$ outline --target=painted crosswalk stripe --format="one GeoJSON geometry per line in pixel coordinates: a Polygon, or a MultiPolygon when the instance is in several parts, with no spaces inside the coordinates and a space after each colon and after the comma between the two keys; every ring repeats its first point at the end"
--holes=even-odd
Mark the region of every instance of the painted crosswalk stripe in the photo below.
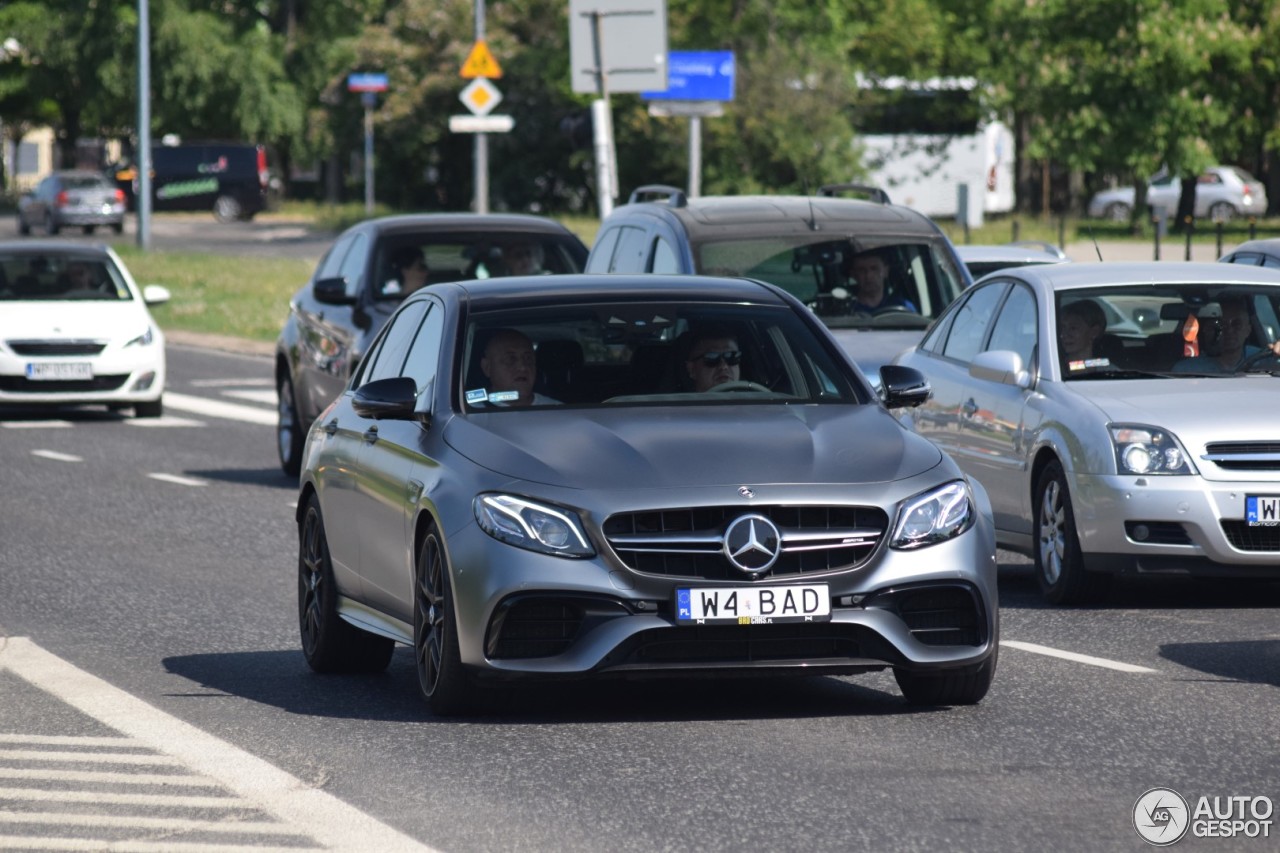
{"type": "Polygon", "coordinates": [[[202,487],[209,484],[202,480],[163,473],[150,473],[146,475],[155,480],[194,487],[202,487]]]}
{"type": "Polygon", "coordinates": [[[274,407],[278,401],[277,394],[274,389],[266,390],[226,390],[221,392],[224,396],[241,399],[274,407]]]}
{"type": "Polygon", "coordinates": [[[131,426],[151,428],[201,427],[206,424],[202,421],[185,418],[169,416],[164,416],[157,418],[129,418],[124,423],[131,426]]]}
{"type": "Polygon", "coordinates": [[[70,827],[95,828],[159,829],[173,831],[233,834],[284,835],[302,838],[300,831],[278,823],[232,819],[223,821],[176,818],[160,818],[135,816],[81,815],[64,812],[0,812],[0,825],[50,825],[65,829],[70,827]]]}
{"type": "Polygon", "coordinates": [[[172,392],[166,392],[164,400],[167,407],[200,415],[241,421],[255,424],[277,426],[277,413],[273,410],[269,411],[261,408],[172,392]]]}
{"type": "Polygon", "coordinates": [[[226,387],[255,387],[259,386],[274,387],[275,383],[273,379],[256,377],[254,378],[230,378],[194,380],[189,383],[194,387],[209,387],[213,388],[226,387]]]}
{"type": "Polygon", "coordinates": [[[1001,640],[1000,645],[1006,647],[1099,667],[1130,673],[1152,673],[1158,670],[1140,666],[1082,654],[1026,642],[1001,640]]]}
{"type": "Polygon", "coordinates": [[[0,767],[0,780],[54,781],[59,782],[92,783],[107,783],[113,785],[157,785],[187,787],[210,787],[216,784],[210,780],[197,776],[174,773],[139,773],[96,771],[74,771],[38,768],[29,769],[0,767]]]}
{"type": "Polygon", "coordinates": [[[58,763],[70,762],[96,764],[145,765],[155,765],[160,766],[181,764],[178,760],[170,756],[147,753],[132,752],[128,753],[118,752],[68,751],[0,749],[0,760],[53,762],[58,763]]]}
{"type": "Polygon", "coordinates": [[[241,845],[201,844],[167,841],[156,842],[136,841],[114,841],[107,843],[99,841],[70,838],[31,838],[27,836],[0,836],[0,850],[70,851],[92,853],[107,851],[114,853],[300,853],[314,848],[254,846],[250,848],[241,845]]]}
{"type": "Polygon", "coordinates": [[[0,787],[0,800],[11,800],[33,802],[114,804],[123,805],[139,805],[162,807],[244,809],[253,807],[253,803],[243,798],[231,796],[198,796],[122,793],[99,791],[61,791],[26,788],[10,788],[0,787]]]}
{"type": "Polygon", "coordinates": [[[71,462],[82,462],[83,458],[75,455],[63,453],[57,451],[42,449],[36,449],[31,451],[31,455],[56,461],[71,462]]]}
{"type": "Polygon", "coordinates": [[[34,420],[32,421],[7,421],[0,425],[7,429],[36,429],[69,428],[73,426],[72,422],[65,420],[34,420]]]}

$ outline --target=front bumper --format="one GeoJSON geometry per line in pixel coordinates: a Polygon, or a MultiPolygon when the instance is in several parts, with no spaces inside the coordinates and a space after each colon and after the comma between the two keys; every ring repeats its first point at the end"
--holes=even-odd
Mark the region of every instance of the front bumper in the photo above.
{"type": "Polygon", "coordinates": [[[125,213],[125,204],[72,207],[66,207],[59,209],[55,215],[57,223],[64,226],[109,226],[123,224],[125,213]]]}
{"type": "Polygon", "coordinates": [[[0,347],[0,405],[130,403],[155,401],[161,397],[166,382],[166,365],[163,337],[157,329],[150,345],[125,347],[110,344],[96,356],[22,356],[0,347]],[[92,378],[43,380],[28,378],[27,365],[41,363],[87,363],[91,365],[92,378]]]}
{"type": "Polygon", "coordinates": [[[1244,505],[1248,496],[1280,495],[1280,481],[1274,479],[1211,481],[1198,476],[1158,476],[1076,475],[1073,493],[1079,541],[1091,568],[1116,571],[1174,572],[1207,576],[1280,577],[1280,527],[1248,527],[1244,505]]]}

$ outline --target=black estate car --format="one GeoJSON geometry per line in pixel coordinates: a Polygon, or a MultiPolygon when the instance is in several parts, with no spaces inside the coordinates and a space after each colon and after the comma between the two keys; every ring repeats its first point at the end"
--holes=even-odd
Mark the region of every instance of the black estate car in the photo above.
{"type": "Polygon", "coordinates": [[[319,264],[310,281],[296,293],[277,343],[275,371],[279,405],[278,450],[283,471],[295,476],[300,470],[302,442],[309,427],[322,409],[341,393],[374,337],[406,296],[418,286],[519,273],[580,273],[588,250],[577,236],[554,220],[529,215],[422,214],[378,218],[362,222],[341,233],[319,264]]]}
{"type": "Polygon", "coordinates": [[[725,275],[746,277],[774,283],[800,299],[821,317],[869,377],[901,351],[916,344],[931,321],[973,281],[952,244],[931,219],[909,208],[892,204],[882,190],[851,184],[822,186],[817,196],[708,196],[691,198],[677,188],[659,185],[642,186],[604,220],[588,260],[586,272],[725,275]],[[860,193],[868,199],[841,198],[842,193],[860,193]]]}

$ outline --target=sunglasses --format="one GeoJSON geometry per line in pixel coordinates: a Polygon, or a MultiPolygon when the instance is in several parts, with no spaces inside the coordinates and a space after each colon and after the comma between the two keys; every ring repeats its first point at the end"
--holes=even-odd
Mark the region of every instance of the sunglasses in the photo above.
{"type": "Polygon", "coordinates": [[[719,365],[722,361],[729,366],[739,366],[742,356],[741,350],[730,350],[721,352],[711,351],[705,352],[700,355],[691,357],[690,361],[701,361],[703,365],[708,368],[713,368],[719,365]]]}

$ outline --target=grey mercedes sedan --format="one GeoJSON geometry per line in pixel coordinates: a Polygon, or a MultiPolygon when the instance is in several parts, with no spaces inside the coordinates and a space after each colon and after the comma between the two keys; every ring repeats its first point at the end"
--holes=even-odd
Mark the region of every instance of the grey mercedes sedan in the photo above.
{"type": "Polygon", "coordinates": [[[827,676],[892,669],[907,700],[925,704],[977,703],[986,693],[997,665],[998,626],[994,533],[986,494],[934,445],[905,428],[892,411],[921,404],[930,390],[918,371],[887,365],[879,398],[814,313],[779,287],[740,279],[614,275],[507,278],[433,285],[414,294],[392,316],[342,394],[321,415],[306,437],[297,516],[299,613],[302,649],[311,668],[322,672],[383,670],[397,642],[414,648],[420,692],[437,715],[475,710],[485,685],[527,679],[747,674],[827,676]]]}
{"type": "Polygon", "coordinates": [[[941,446],[988,489],[1000,545],[1034,556],[1042,593],[1053,603],[1082,603],[1100,599],[1115,572],[1280,579],[1280,271],[1235,265],[1152,262],[1021,267],[989,275],[949,308],[918,347],[895,360],[925,373],[934,390],[932,399],[910,413],[915,429],[941,446]]]}

